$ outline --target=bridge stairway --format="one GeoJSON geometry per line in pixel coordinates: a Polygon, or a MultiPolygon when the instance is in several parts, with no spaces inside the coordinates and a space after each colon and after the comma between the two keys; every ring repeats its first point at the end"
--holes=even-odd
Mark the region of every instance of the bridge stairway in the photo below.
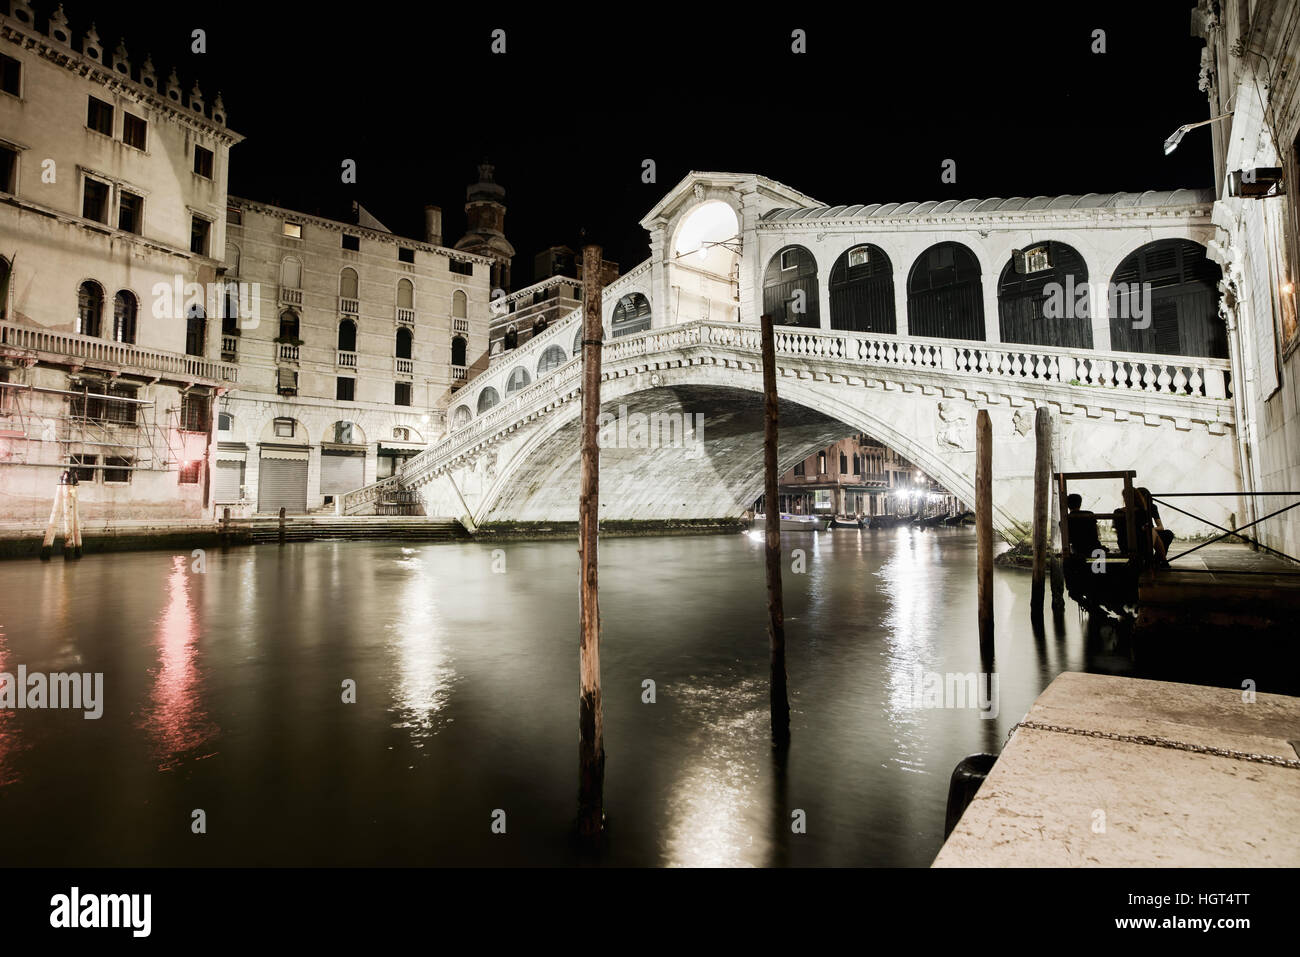
{"type": "MultiPolygon", "coordinates": [[[[286,522],[285,541],[290,542],[336,539],[348,540],[399,541],[449,541],[466,537],[467,533],[458,520],[450,518],[435,518],[392,516],[318,519],[302,516],[290,517],[286,522]]],[[[254,519],[249,525],[251,541],[255,544],[279,541],[279,519],[254,519]]]]}

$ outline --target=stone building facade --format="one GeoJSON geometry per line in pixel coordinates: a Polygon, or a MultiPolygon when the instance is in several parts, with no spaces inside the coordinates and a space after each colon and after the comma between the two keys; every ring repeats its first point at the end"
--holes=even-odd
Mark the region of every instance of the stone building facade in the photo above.
{"type": "Polygon", "coordinates": [[[229,149],[242,138],[229,129],[219,95],[210,105],[196,84],[186,94],[174,72],[161,80],[150,61],[133,62],[123,44],[106,50],[92,28],[75,37],[61,9],[40,23],[28,2],[12,0],[0,28],[0,520],[38,522],[47,518],[62,470],[73,464],[79,477],[82,520],[89,525],[132,519],[199,518],[211,502],[211,428],[215,398],[239,378],[235,365],[221,361],[207,304],[222,268],[229,149]]]}
{"type": "MultiPolygon", "coordinates": [[[[1193,11],[1193,28],[1204,40],[1200,86],[1209,100],[1210,130],[1189,131],[1181,149],[1204,149],[1207,139],[1213,152],[1217,199],[1213,211],[1215,234],[1208,247],[1224,273],[1221,313],[1226,322],[1234,369],[1240,385],[1236,391],[1240,465],[1244,491],[1300,491],[1300,331],[1297,326],[1296,289],[1300,276],[1300,6],[1279,0],[1233,3],[1202,0],[1193,11]]],[[[1293,509],[1256,527],[1262,542],[1293,556],[1300,555],[1300,509],[1293,509]]],[[[1294,503],[1295,496],[1244,498],[1237,518],[1240,525],[1294,503]]]]}
{"type": "Polygon", "coordinates": [[[819,514],[830,516],[869,517],[879,515],[929,514],[938,510],[953,512],[961,506],[956,497],[891,448],[865,434],[857,434],[845,438],[806,457],[779,477],[780,511],[798,514],[819,514]]]}

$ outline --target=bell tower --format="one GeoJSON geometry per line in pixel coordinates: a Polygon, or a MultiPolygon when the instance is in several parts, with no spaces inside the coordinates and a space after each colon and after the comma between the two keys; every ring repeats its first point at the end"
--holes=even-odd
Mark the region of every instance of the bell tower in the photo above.
{"type": "Polygon", "coordinates": [[[511,263],[516,251],[504,235],[504,221],[506,210],[503,187],[494,180],[494,165],[485,161],[478,166],[479,180],[466,189],[467,232],[455,244],[456,249],[486,256],[494,260],[491,270],[491,284],[493,289],[501,289],[509,292],[511,288],[511,263]]]}

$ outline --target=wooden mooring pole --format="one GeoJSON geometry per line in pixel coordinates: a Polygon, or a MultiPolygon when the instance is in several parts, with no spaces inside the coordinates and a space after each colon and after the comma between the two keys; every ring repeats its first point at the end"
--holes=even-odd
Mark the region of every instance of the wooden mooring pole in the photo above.
{"type": "Polygon", "coordinates": [[[1042,615],[1050,538],[1049,534],[1050,520],[1049,510],[1052,466],[1052,424],[1049,408],[1040,405],[1036,410],[1035,421],[1036,455],[1035,460],[1032,539],[1033,555],[1031,589],[1031,615],[1042,615]]]}
{"type": "Polygon", "coordinates": [[[981,657],[986,661],[992,660],[994,645],[993,590],[992,451],[992,432],[990,418],[987,409],[980,409],[977,414],[976,431],[976,472],[975,477],[977,544],[977,592],[979,641],[981,657]]]}
{"type": "Polygon", "coordinates": [[[781,545],[778,479],[778,398],[777,394],[773,321],[771,315],[763,314],[760,321],[764,398],[764,422],[765,556],[769,619],[770,689],[771,728],[773,747],[786,748],[790,741],[788,684],[786,665],[781,564],[781,545]]]}
{"type": "Polygon", "coordinates": [[[598,441],[600,408],[601,354],[603,337],[601,271],[603,250],[598,245],[583,246],[583,369],[581,405],[582,424],[579,521],[580,591],[580,698],[579,743],[580,777],[578,833],[586,841],[597,841],[604,827],[603,782],[605,761],[599,654],[598,555],[599,493],[599,450],[598,441]]]}
{"type": "Polygon", "coordinates": [[[286,507],[280,507],[278,515],[278,545],[283,546],[286,542],[286,507]]]}

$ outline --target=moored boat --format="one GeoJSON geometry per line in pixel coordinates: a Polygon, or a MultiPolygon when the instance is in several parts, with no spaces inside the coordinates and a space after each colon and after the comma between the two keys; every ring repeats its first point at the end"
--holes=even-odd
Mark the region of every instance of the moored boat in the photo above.
{"type": "MultiPolygon", "coordinates": [[[[814,515],[803,515],[787,513],[780,513],[780,526],[783,531],[822,531],[828,529],[828,522],[825,517],[814,515]]],[[[766,515],[758,512],[755,516],[755,524],[766,523],[766,515]]]]}

